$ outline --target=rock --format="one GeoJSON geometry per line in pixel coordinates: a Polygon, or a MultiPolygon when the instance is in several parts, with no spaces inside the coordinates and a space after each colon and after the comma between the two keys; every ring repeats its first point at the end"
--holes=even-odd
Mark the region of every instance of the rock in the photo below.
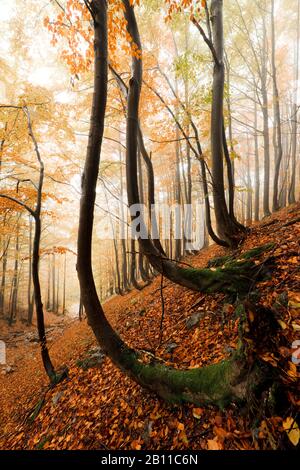
{"type": "Polygon", "coordinates": [[[174,343],[168,343],[165,347],[166,352],[168,353],[172,353],[174,349],[175,350],[178,346],[177,343],[173,342],[174,343]]]}
{"type": "Polygon", "coordinates": [[[226,345],[225,345],[223,349],[224,352],[227,353],[231,354],[235,352],[235,349],[230,346],[226,345]]]}
{"type": "Polygon", "coordinates": [[[6,375],[14,372],[16,370],[13,367],[8,365],[9,366],[6,366],[2,372],[3,375],[6,375]]]}
{"type": "Polygon", "coordinates": [[[77,360],[77,365],[85,370],[86,370],[91,367],[95,367],[96,366],[101,365],[105,357],[105,355],[101,348],[99,346],[95,346],[89,350],[86,356],[82,359],[78,361],[77,360]]]}
{"type": "Polygon", "coordinates": [[[195,313],[188,318],[186,320],[186,325],[187,329],[191,329],[198,324],[201,319],[204,315],[206,313],[202,312],[199,312],[195,313]]]}
{"type": "Polygon", "coordinates": [[[55,406],[56,406],[60,399],[64,394],[65,393],[61,391],[59,392],[58,392],[53,396],[52,401],[55,406]]]}

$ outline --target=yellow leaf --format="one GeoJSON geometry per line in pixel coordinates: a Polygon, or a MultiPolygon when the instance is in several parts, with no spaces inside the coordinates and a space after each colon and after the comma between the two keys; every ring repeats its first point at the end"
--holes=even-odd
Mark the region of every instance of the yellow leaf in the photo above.
{"type": "Polygon", "coordinates": [[[289,439],[291,443],[295,446],[297,446],[299,442],[300,438],[300,431],[298,425],[295,420],[291,417],[287,417],[285,421],[283,421],[283,427],[287,433],[289,439]]]}
{"type": "Polygon", "coordinates": [[[284,330],[287,328],[287,324],[281,320],[277,320],[277,321],[283,331],[284,330]]]}

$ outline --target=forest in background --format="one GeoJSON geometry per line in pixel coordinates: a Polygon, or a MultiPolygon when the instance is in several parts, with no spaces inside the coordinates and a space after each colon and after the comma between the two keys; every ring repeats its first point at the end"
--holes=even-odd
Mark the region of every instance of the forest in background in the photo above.
{"type": "MultiPolygon", "coordinates": [[[[273,370],[266,384],[266,371],[257,360],[261,331],[269,331],[270,339],[275,335],[273,315],[255,296],[255,284],[271,274],[276,248],[271,239],[244,252],[243,244],[257,223],[287,207],[299,200],[299,167],[298,96],[300,25],[300,2],[267,0],[256,2],[237,0],[225,4],[220,0],[208,2],[150,0],[141,3],[124,1],[54,1],[44,4],[27,0],[25,17],[20,15],[21,2],[16,0],[6,7],[5,40],[1,45],[0,166],[1,256],[0,321],[9,325],[37,323],[44,366],[51,382],[56,384],[66,376],[66,370],[55,370],[48,351],[44,320],[47,313],[67,319],[86,316],[100,345],[113,362],[142,385],[168,400],[223,406],[247,396],[250,376],[257,387],[269,387],[280,382],[273,370]],[[251,322],[248,330],[242,326],[237,354],[213,368],[185,374],[152,361],[156,352],[130,349],[107,320],[100,303],[116,294],[124,295],[134,289],[142,292],[159,274],[162,307],[161,330],[164,319],[163,283],[166,279],[204,295],[223,293],[236,307],[247,296],[240,322],[251,322]],[[214,243],[225,248],[225,257],[212,260],[198,270],[192,258],[214,243]],[[130,230],[139,215],[139,227],[147,236],[134,238],[130,230]],[[135,205],[142,205],[143,211],[131,212],[135,205]],[[250,349],[243,338],[251,336],[250,349]]],[[[294,227],[298,220],[284,221],[294,227]]]]}

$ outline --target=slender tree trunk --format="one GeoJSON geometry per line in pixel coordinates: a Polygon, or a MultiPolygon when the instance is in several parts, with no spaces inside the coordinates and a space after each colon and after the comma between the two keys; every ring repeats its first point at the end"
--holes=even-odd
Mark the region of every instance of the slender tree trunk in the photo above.
{"type": "Polygon", "coordinates": [[[255,221],[259,221],[259,215],[260,195],[260,175],[259,154],[258,133],[258,126],[257,107],[257,103],[254,96],[254,141],[255,163],[255,202],[254,217],[255,221]]]}
{"type": "Polygon", "coordinates": [[[33,307],[31,290],[32,276],[32,218],[30,214],[29,216],[29,261],[28,282],[27,296],[28,310],[28,324],[30,325],[32,324],[33,312],[33,307]]]}
{"type": "Polygon", "coordinates": [[[33,133],[30,116],[28,110],[26,110],[29,133],[33,142],[39,165],[39,179],[36,206],[33,215],[35,219],[35,227],[33,243],[32,262],[32,275],[34,290],[35,305],[36,309],[37,325],[42,359],[45,370],[51,382],[55,382],[57,379],[56,373],[51,361],[48,349],[45,328],[43,307],[39,274],[39,270],[41,230],[41,218],[42,196],[44,177],[44,164],[41,157],[36,139],[33,133]]]}
{"type": "Polygon", "coordinates": [[[292,145],[291,178],[288,197],[289,204],[295,203],[296,199],[295,191],[296,189],[296,168],[297,146],[297,134],[298,124],[297,120],[298,116],[298,107],[297,103],[298,97],[298,89],[299,67],[299,52],[300,30],[300,0],[298,0],[297,27],[296,53],[295,64],[295,84],[293,101],[292,112],[292,145]]]}
{"type": "Polygon", "coordinates": [[[175,259],[180,261],[182,252],[181,243],[181,234],[178,233],[181,226],[181,219],[182,215],[181,210],[181,190],[180,167],[180,156],[179,135],[179,131],[176,125],[176,134],[175,151],[176,159],[175,182],[175,201],[178,208],[178,215],[175,222],[176,223],[175,236],[175,259]]]}
{"type": "Polygon", "coordinates": [[[64,263],[63,280],[63,296],[62,311],[63,316],[66,312],[66,276],[67,258],[67,254],[65,251],[64,256],[64,263]]]}
{"type": "MultiPolygon", "coordinates": [[[[141,158],[141,154],[139,150],[138,153],[138,168],[139,182],[139,186],[140,202],[143,209],[145,204],[144,197],[144,191],[143,176],[143,172],[141,158]]],[[[144,268],[144,257],[143,253],[139,250],[138,257],[138,262],[139,270],[141,277],[144,282],[148,282],[148,277],[146,272],[144,268]]]]}
{"type": "Polygon", "coordinates": [[[53,253],[52,256],[52,311],[55,312],[56,310],[56,274],[55,257],[55,253],[53,253]]]}
{"type": "Polygon", "coordinates": [[[1,314],[4,314],[5,308],[5,296],[6,280],[7,266],[8,254],[8,250],[10,242],[10,237],[9,235],[7,243],[3,243],[2,265],[2,274],[0,292],[0,310],[1,314]]]}
{"type": "Polygon", "coordinates": [[[11,326],[16,317],[17,313],[17,309],[18,287],[18,282],[19,260],[19,222],[20,216],[18,217],[17,226],[16,240],[15,247],[15,258],[13,275],[12,282],[11,300],[10,302],[9,323],[11,326]]]}
{"type": "Polygon", "coordinates": [[[47,297],[46,310],[49,311],[51,310],[51,259],[49,254],[48,257],[48,268],[47,285],[47,297]]]}
{"type": "Polygon", "coordinates": [[[220,238],[232,246],[239,242],[240,238],[239,230],[237,226],[231,218],[228,211],[225,197],[224,174],[223,156],[224,142],[223,114],[224,84],[225,79],[224,62],[224,49],[223,26],[223,0],[212,0],[211,5],[211,13],[212,27],[213,43],[218,63],[215,62],[213,76],[212,101],[211,130],[211,149],[212,171],[213,196],[217,227],[218,234],[220,238]]]}
{"type": "Polygon", "coordinates": [[[252,220],[252,186],[250,170],[250,147],[248,144],[247,164],[247,224],[251,224],[252,220]]]}
{"type": "Polygon", "coordinates": [[[55,306],[56,304],[55,312],[58,316],[59,312],[59,292],[60,278],[59,263],[57,266],[56,284],[56,297],[55,306]]]}
{"type": "Polygon", "coordinates": [[[125,233],[125,229],[124,224],[125,224],[124,197],[123,176],[122,159],[122,153],[120,149],[119,153],[120,171],[120,209],[121,227],[121,231],[120,235],[121,239],[122,263],[122,271],[123,287],[124,291],[128,291],[128,275],[126,245],[125,233]]]}
{"type": "Polygon", "coordinates": [[[112,232],[113,242],[114,254],[116,270],[116,278],[117,282],[116,287],[116,293],[122,295],[121,282],[121,278],[119,260],[119,254],[118,250],[117,237],[113,222],[110,211],[109,212],[109,207],[106,189],[104,187],[104,191],[106,202],[106,204],[107,210],[109,214],[109,218],[112,232]]]}
{"type": "Polygon", "coordinates": [[[267,35],[266,28],[265,19],[263,19],[263,38],[262,61],[261,83],[262,93],[262,102],[263,124],[264,152],[264,183],[263,206],[264,216],[266,217],[270,215],[270,194],[270,148],[269,125],[268,98],[267,75],[267,35]]]}
{"type": "Polygon", "coordinates": [[[273,92],[274,124],[273,136],[274,150],[274,156],[275,162],[273,188],[273,211],[277,211],[280,207],[279,203],[278,190],[279,179],[280,169],[283,154],[282,141],[281,116],[280,105],[280,100],[277,81],[276,56],[275,55],[276,48],[275,35],[275,19],[274,8],[275,0],[271,0],[271,15],[272,59],[272,70],[273,88],[273,92]]]}

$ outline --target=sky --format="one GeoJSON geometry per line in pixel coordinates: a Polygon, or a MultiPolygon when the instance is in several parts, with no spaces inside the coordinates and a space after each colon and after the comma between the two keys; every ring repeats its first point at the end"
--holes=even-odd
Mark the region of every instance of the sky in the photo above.
{"type": "MultiPolygon", "coordinates": [[[[70,102],[70,97],[67,92],[69,77],[66,76],[66,70],[58,60],[58,50],[50,44],[51,37],[42,24],[43,18],[46,14],[47,4],[48,6],[50,1],[38,0],[38,7],[37,12],[30,11],[30,16],[25,14],[24,19],[24,23],[27,27],[27,33],[33,40],[29,48],[30,62],[30,68],[21,62],[21,58],[12,58],[17,61],[17,66],[20,67],[24,66],[24,80],[30,81],[33,85],[37,85],[57,90],[57,100],[63,102],[70,102]],[[38,35],[38,42],[36,39],[38,35]]],[[[9,27],[8,23],[16,14],[16,4],[15,0],[0,0],[0,31],[5,31],[9,27]]],[[[6,61],[9,57],[9,35],[1,33],[0,56],[6,54],[6,61]]],[[[5,94],[0,76],[0,95],[2,102],[5,94]]]]}

